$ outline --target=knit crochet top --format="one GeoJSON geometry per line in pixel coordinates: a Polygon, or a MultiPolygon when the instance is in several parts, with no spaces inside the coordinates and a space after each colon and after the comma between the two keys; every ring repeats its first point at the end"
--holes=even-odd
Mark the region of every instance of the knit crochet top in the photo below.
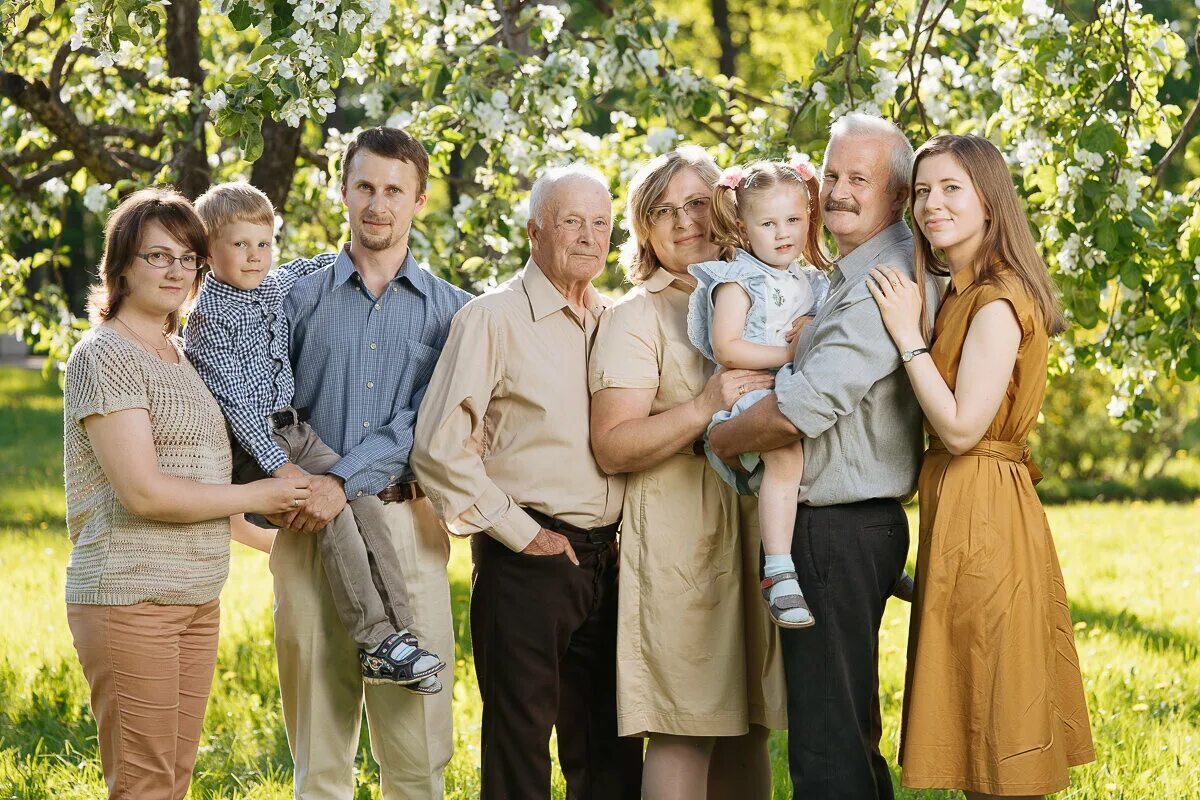
{"type": "Polygon", "coordinates": [[[177,339],[173,341],[180,358],[179,365],[161,361],[108,327],[100,326],[89,331],[75,347],[67,363],[64,391],[64,468],[68,530],[74,546],[67,569],[66,594],[67,603],[121,605],[145,602],[167,605],[199,605],[217,598],[228,574],[230,531],[228,517],[195,523],[160,522],[135,515],[122,505],[94,453],[82,419],[134,408],[147,409],[161,473],[211,484],[231,483],[231,451],[222,411],[184,354],[177,339]]]}

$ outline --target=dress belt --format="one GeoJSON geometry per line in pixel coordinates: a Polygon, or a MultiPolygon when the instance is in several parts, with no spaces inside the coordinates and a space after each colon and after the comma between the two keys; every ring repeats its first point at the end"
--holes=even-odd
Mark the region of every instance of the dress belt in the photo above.
{"type": "Polygon", "coordinates": [[[1033,484],[1039,483],[1043,478],[1043,474],[1033,462],[1030,449],[1027,445],[1001,440],[983,440],[970,450],[958,455],[950,454],[942,441],[936,437],[931,436],[927,452],[937,454],[949,454],[955,457],[967,457],[986,458],[1023,464],[1028,471],[1033,484]]]}

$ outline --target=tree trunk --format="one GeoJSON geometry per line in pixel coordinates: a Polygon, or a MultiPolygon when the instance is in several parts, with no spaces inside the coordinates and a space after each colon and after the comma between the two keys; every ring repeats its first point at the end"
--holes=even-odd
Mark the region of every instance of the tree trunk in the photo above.
{"type": "Polygon", "coordinates": [[[266,194],[278,213],[283,214],[296,169],[296,162],[299,153],[303,123],[294,128],[281,121],[266,117],[261,128],[264,140],[263,152],[252,168],[250,182],[266,194]]]}
{"type": "Polygon", "coordinates": [[[207,111],[200,103],[199,93],[202,89],[205,75],[200,63],[200,48],[198,22],[200,13],[199,0],[174,0],[165,7],[167,18],[165,39],[168,73],[171,77],[186,78],[194,89],[192,129],[174,143],[171,164],[176,186],[182,193],[194,199],[211,185],[211,172],[208,164],[204,133],[207,111]]]}
{"type": "Polygon", "coordinates": [[[710,0],[710,7],[714,30],[716,34],[720,48],[719,67],[721,74],[732,77],[736,74],[736,64],[737,50],[734,44],[732,31],[730,25],[730,16],[728,0],[710,0]]]}

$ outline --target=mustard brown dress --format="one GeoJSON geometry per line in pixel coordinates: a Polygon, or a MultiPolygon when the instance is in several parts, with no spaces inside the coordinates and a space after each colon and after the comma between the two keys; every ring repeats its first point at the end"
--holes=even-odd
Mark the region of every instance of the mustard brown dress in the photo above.
{"type": "MultiPolygon", "coordinates": [[[[758,590],[759,546],[756,498],[741,498],[716,474],[705,457],[689,446],[649,469],[629,475],[624,500],[620,547],[617,661],[618,734],[622,736],[644,736],[653,733],[693,736],[741,736],[752,724],[775,729],[786,728],[786,694],[777,630],[770,621],[758,590]]],[[[686,324],[691,285],[661,267],[604,313],[590,357],[590,391],[617,387],[655,390],[650,414],[662,413],[700,395],[714,367],[689,343],[686,324]]]]}
{"type": "Polygon", "coordinates": [[[1004,270],[986,284],[975,283],[969,269],[955,273],[936,320],[932,359],[951,390],[955,389],[964,340],[976,312],[989,303],[1000,299],[1012,305],[1022,331],[1013,375],[995,418],[977,447],[962,455],[950,455],[927,424],[931,440],[919,477],[920,521],[915,597],[910,632],[900,749],[903,785],[914,788],[954,788],[1000,795],[1041,795],[1063,790],[1068,784],[1067,768],[1095,759],[1064,583],[1050,530],[1033,483],[1041,477],[1030,460],[1026,439],[1037,418],[1045,391],[1048,338],[1040,312],[1013,272],[1004,270]]]}

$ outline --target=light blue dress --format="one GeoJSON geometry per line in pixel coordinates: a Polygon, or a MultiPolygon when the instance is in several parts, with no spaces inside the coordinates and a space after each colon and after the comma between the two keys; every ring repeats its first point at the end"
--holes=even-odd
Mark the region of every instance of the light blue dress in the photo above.
{"type": "MultiPolygon", "coordinates": [[[[690,297],[688,317],[688,335],[694,346],[715,363],[711,339],[714,292],[723,283],[738,283],[751,296],[743,338],[748,341],[773,346],[785,346],[784,335],[795,317],[813,314],[828,295],[829,281],[823,272],[801,261],[793,262],[787,270],[774,269],[744,250],[738,249],[732,261],[711,261],[690,265],[689,272],[698,282],[690,297]]],[[[744,453],[739,457],[749,476],[735,471],[714,455],[706,440],[705,450],[714,470],[742,495],[756,494],[761,481],[761,460],[758,453],[744,453]]],[[[709,428],[742,413],[769,394],[771,390],[761,389],[742,396],[729,411],[719,411],[710,422],[709,428]]],[[[777,374],[790,372],[790,364],[777,369],[777,374]]]]}

